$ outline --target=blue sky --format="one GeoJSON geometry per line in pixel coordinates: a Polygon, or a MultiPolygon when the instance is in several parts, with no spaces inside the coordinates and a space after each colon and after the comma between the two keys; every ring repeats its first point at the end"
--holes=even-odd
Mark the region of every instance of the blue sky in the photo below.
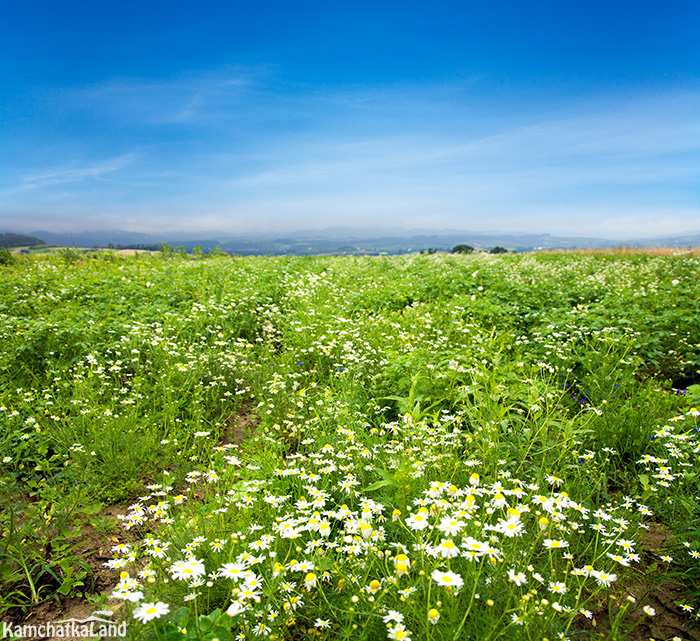
{"type": "Polygon", "coordinates": [[[114,2],[7,0],[0,27],[0,231],[81,231],[119,229],[159,234],[166,232],[272,233],[339,226],[546,232],[559,235],[633,238],[700,230],[700,4],[694,0],[659,2],[322,2],[114,2]]]}

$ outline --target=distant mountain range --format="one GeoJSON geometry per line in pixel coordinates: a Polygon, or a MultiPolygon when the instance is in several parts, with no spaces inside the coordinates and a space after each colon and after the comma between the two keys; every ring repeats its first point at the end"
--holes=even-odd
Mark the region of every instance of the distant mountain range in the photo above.
{"type": "Polygon", "coordinates": [[[59,233],[44,231],[32,231],[30,235],[41,239],[50,244],[84,247],[101,247],[121,245],[159,247],[164,242],[174,248],[182,245],[190,253],[198,244],[206,253],[219,246],[228,253],[251,255],[381,254],[401,254],[429,250],[448,251],[458,244],[468,244],[479,250],[488,250],[497,246],[520,252],[547,249],[598,248],[623,246],[651,247],[655,246],[684,247],[700,245],[700,231],[680,235],[620,241],[589,237],[560,237],[547,234],[538,234],[416,229],[404,230],[396,228],[365,230],[346,227],[336,227],[322,230],[302,230],[281,235],[234,236],[226,233],[213,233],[207,238],[197,238],[190,234],[154,235],[117,230],[74,233],[59,233]]]}

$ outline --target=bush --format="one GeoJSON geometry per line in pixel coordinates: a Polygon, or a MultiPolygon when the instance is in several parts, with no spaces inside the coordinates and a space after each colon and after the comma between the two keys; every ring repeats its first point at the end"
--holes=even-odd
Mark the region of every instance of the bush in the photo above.
{"type": "Polygon", "coordinates": [[[13,255],[9,249],[2,247],[0,250],[0,265],[9,265],[15,263],[16,259],[13,255]]]}

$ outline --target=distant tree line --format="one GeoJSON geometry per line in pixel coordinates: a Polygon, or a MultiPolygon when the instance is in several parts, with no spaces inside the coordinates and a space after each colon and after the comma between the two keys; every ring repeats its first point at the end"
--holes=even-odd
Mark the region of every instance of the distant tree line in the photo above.
{"type": "MultiPolygon", "coordinates": [[[[465,254],[472,253],[475,251],[474,247],[464,244],[459,244],[452,248],[451,253],[461,253],[465,254]]],[[[488,253],[495,254],[499,254],[508,253],[508,250],[506,248],[499,246],[494,246],[488,253]]]]}
{"type": "Polygon", "coordinates": [[[158,243],[152,244],[137,243],[127,244],[116,244],[111,242],[107,245],[107,249],[119,250],[126,249],[135,249],[151,251],[158,251],[161,247],[158,243]]]}
{"type": "MultiPolygon", "coordinates": [[[[195,259],[218,256],[227,256],[230,254],[219,245],[212,249],[210,249],[208,253],[198,244],[192,250],[192,254],[195,259]]],[[[166,243],[164,243],[158,247],[162,255],[167,256],[179,255],[183,257],[188,256],[188,254],[184,246],[181,245],[175,248],[173,248],[166,243]]]]}
{"type": "Polygon", "coordinates": [[[45,241],[35,237],[21,234],[9,233],[2,233],[0,236],[0,248],[5,248],[25,246],[46,245],[45,241]]]}

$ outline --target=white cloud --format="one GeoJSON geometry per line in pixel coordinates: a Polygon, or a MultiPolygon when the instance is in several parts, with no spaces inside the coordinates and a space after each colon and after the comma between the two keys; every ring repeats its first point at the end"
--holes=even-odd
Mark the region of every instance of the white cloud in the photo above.
{"type": "Polygon", "coordinates": [[[265,67],[230,66],[219,70],[185,74],[178,77],[163,79],[135,78],[124,79],[116,78],[91,86],[79,88],[68,93],[67,105],[75,111],[89,111],[99,116],[112,118],[117,125],[146,124],[150,125],[198,123],[207,120],[215,112],[231,107],[248,91],[253,90],[259,78],[266,77],[265,67]]]}
{"type": "Polygon", "coordinates": [[[233,67],[163,80],[115,80],[69,92],[62,118],[85,117],[91,127],[101,127],[112,152],[107,160],[87,164],[81,159],[101,157],[90,136],[74,140],[66,161],[29,173],[16,171],[3,179],[12,208],[0,207],[0,221],[4,212],[34,211],[46,221],[88,218],[114,227],[133,219],[134,229],[151,230],[270,231],[348,224],[368,227],[393,225],[534,231],[624,237],[631,229],[645,235],[698,227],[697,189],[700,173],[697,157],[700,150],[700,93],[684,91],[553,103],[526,110],[497,104],[497,98],[479,95],[479,79],[458,87],[403,85],[310,88],[288,83],[265,67],[233,67]]]}
{"type": "Polygon", "coordinates": [[[39,173],[27,175],[20,178],[20,184],[8,191],[26,191],[70,183],[79,183],[89,178],[102,179],[107,175],[125,168],[134,160],[134,153],[129,153],[104,161],[78,166],[73,165],[57,167],[45,170],[39,173]]]}

